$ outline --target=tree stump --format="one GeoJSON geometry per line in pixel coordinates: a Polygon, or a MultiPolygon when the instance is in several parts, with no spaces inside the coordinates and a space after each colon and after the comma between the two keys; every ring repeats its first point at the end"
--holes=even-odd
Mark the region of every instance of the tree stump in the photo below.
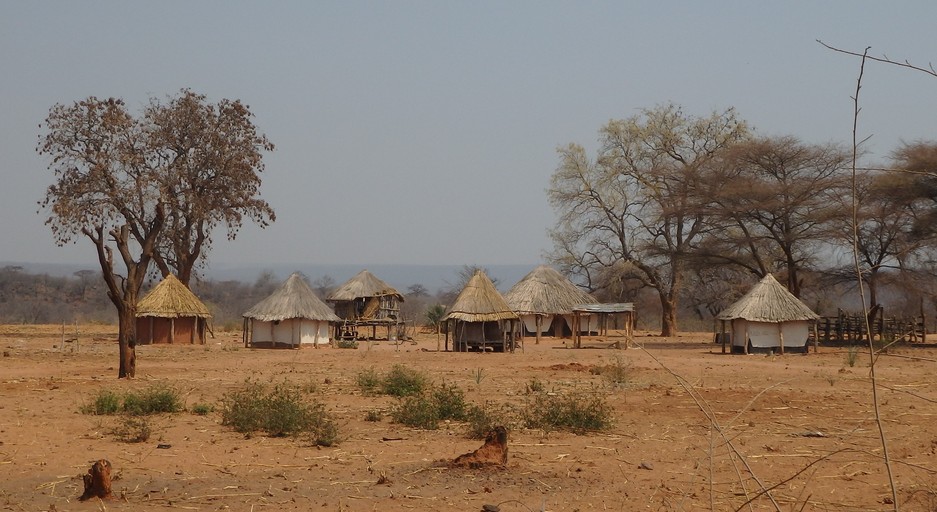
{"type": "Polygon", "coordinates": [[[111,463],[105,459],[100,459],[92,465],[87,474],[83,475],[84,492],[78,500],[83,501],[96,497],[102,499],[109,499],[113,497],[111,486],[111,463]]]}
{"type": "Polygon", "coordinates": [[[484,445],[473,452],[461,455],[453,460],[450,464],[451,467],[465,467],[475,469],[487,466],[503,466],[507,465],[508,451],[507,443],[508,435],[506,428],[502,426],[497,426],[487,434],[484,445]]]}

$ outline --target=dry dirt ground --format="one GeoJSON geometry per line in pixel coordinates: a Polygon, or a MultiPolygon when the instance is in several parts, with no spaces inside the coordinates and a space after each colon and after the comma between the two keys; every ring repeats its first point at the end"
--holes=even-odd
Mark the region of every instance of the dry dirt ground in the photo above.
{"type": "MultiPolygon", "coordinates": [[[[0,509],[17,511],[116,510],[327,510],[331,511],[402,510],[479,511],[486,505],[498,505],[501,511],[672,510],[714,510],[849,511],[894,509],[879,431],[875,421],[867,352],[852,367],[847,364],[847,348],[821,348],[819,354],[724,355],[705,332],[668,339],[641,334],[626,351],[608,347],[613,338],[587,338],[582,349],[565,348],[566,341],[548,338],[514,353],[438,353],[435,335],[418,335],[416,343],[360,345],[357,349],[262,350],[241,347],[240,333],[220,333],[205,346],[139,346],[136,380],[116,380],[117,350],[114,327],[80,327],[78,342],[61,343],[60,326],[0,326],[0,509]],[[460,385],[469,401],[523,408],[535,379],[556,392],[587,391],[600,394],[614,409],[615,426],[609,431],[584,434],[511,427],[508,465],[502,469],[450,469],[439,463],[480,447],[482,441],[466,437],[464,424],[446,423],[437,430],[416,430],[392,423],[386,413],[396,404],[393,398],[363,395],[355,382],[359,373],[371,367],[383,373],[396,363],[420,369],[435,381],[460,385]],[[224,394],[242,386],[247,378],[309,386],[341,424],[341,443],[324,449],[298,439],[240,435],[221,425],[218,411],[202,416],[187,411],[153,418],[154,433],[146,443],[120,443],[111,433],[119,417],[83,415],[78,409],[100,390],[126,391],[163,383],[184,391],[186,405],[218,404],[224,394]],[[113,464],[115,500],[79,502],[82,474],[101,457],[113,464]],[[588,370],[620,361],[630,369],[626,384],[617,387],[588,370]],[[367,411],[385,410],[381,422],[365,421],[367,411]]],[[[937,346],[897,347],[877,361],[878,402],[901,509],[937,511],[937,378],[937,346]]]]}

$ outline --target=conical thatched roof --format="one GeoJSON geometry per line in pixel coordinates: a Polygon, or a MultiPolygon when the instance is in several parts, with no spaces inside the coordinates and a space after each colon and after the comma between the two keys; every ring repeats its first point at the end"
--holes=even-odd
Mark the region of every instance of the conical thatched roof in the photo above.
{"type": "Polygon", "coordinates": [[[529,273],[512,287],[503,297],[513,311],[521,315],[534,313],[545,314],[571,314],[573,306],[597,302],[595,298],[580,289],[555,269],[546,265],[540,265],[529,273]]]}
{"type": "Polygon", "coordinates": [[[169,318],[192,317],[208,318],[212,316],[207,307],[180,281],[174,275],[169,274],[142,299],[137,303],[136,317],[152,317],[169,318]]]}
{"type": "Polygon", "coordinates": [[[396,296],[399,300],[403,301],[403,296],[395,289],[385,282],[375,276],[367,270],[362,270],[330,294],[326,299],[331,302],[340,301],[348,301],[360,298],[378,297],[383,296],[392,295],[396,296]]]}
{"type": "Polygon", "coordinates": [[[517,315],[513,312],[491,281],[483,271],[478,270],[467,283],[456,299],[453,305],[448,308],[445,319],[453,319],[470,322],[481,322],[511,319],[518,319],[517,315]]]}
{"type": "Polygon", "coordinates": [[[820,317],[793,295],[769,273],[746,294],[719,314],[716,318],[723,320],[744,319],[749,321],[777,323],[789,321],[816,320],[820,317]]]}
{"type": "Polygon", "coordinates": [[[303,318],[312,320],[337,322],[341,320],[331,309],[315,295],[300,273],[293,273],[277,290],[244,313],[243,317],[266,321],[279,321],[296,318],[303,318]]]}

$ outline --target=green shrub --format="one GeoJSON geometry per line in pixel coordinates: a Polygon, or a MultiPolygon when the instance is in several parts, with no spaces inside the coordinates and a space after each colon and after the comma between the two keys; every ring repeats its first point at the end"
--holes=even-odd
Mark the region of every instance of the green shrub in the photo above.
{"type": "Polygon", "coordinates": [[[121,398],[119,394],[109,390],[99,390],[97,394],[92,398],[91,402],[82,406],[80,410],[83,414],[102,415],[110,415],[117,414],[121,408],[121,398]]]}
{"type": "Polygon", "coordinates": [[[183,401],[179,392],[173,387],[163,384],[155,384],[137,394],[130,392],[124,396],[122,408],[122,412],[133,415],[147,415],[161,413],[168,413],[179,412],[184,409],[183,401]]]}
{"type": "Polygon", "coordinates": [[[372,395],[380,393],[381,385],[381,376],[372,368],[368,368],[358,373],[356,380],[358,386],[365,395],[372,395]]]}
{"type": "Polygon", "coordinates": [[[437,429],[439,421],[446,420],[464,421],[467,417],[469,408],[464,399],[464,392],[455,385],[448,385],[444,383],[418,395],[403,397],[401,401],[392,411],[392,417],[395,422],[413,427],[427,429],[437,429]]]}
{"type": "Polygon", "coordinates": [[[525,425],[529,428],[568,430],[580,434],[590,431],[599,431],[609,429],[612,425],[612,412],[610,407],[604,399],[596,393],[576,393],[565,395],[557,395],[545,393],[537,393],[527,403],[523,416],[525,425]]]}
{"type": "Polygon", "coordinates": [[[484,439],[489,432],[497,426],[506,426],[513,423],[511,411],[505,406],[498,408],[493,407],[489,402],[482,406],[472,404],[466,409],[467,432],[467,436],[474,439],[484,439]]]}
{"type": "Polygon", "coordinates": [[[338,427],[325,409],[324,405],[305,396],[301,388],[285,383],[276,385],[271,389],[260,383],[248,381],[244,386],[225,395],[222,400],[222,424],[248,436],[260,430],[270,436],[306,435],[315,445],[330,446],[338,441],[338,427]]]}
{"type": "Polygon", "coordinates": [[[432,430],[438,428],[438,424],[440,419],[436,405],[428,395],[418,395],[403,398],[401,402],[392,410],[392,417],[393,421],[407,426],[432,430]]]}
{"type": "Polygon", "coordinates": [[[398,397],[402,397],[419,395],[426,387],[429,381],[428,377],[423,373],[400,364],[395,364],[384,378],[381,381],[381,390],[384,394],[398,397]]]}
{"type": "Polygon", "coordinates": [[[194,414],[202,416],[206,415],[214,411],[214,406],[209,404],[204,404],[200,403],[192,405],[191,412],[194,414]]]}
{"type": "Polygon", "coordinates": [[[165,384],[154,384],[139,393],[131,391],[122,395],[108,390],[102,390],[93,398],[91,403],[84,406],[80,409],[83,414],[108,415],[120,413],[138,416],[162,413],[172,413],[184,410],[182,397],[178,390],[165,384]]]}
{"type": "Polygon", "coordinates": [[[365,413],[365,421],[372,422],[377,422],[381,421],[383,415],[380,410],[370,410],[365,413]]]}
{"type": "Polygon", "coordinates": [[[455,385],[448,385],[444,383],[431,390],[431,399],[435,406],[440,420],[445,420],[447,419],[459,421],[466,419],[467,407],[464,396],[464,392],[455,385]]]}

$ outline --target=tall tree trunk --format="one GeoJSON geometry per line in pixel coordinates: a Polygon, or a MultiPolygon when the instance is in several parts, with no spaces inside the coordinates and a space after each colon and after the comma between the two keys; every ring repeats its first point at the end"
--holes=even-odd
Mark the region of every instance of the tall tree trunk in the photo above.
{"type": "Polygon", "coordinates": [[[135,308],[125,304],[119,308],[119,332],[118,336],[120,361],[118,378],[135,378],[135,367],[136,359],[135,355],[136,335],[136,327],[135,308]]]}
{"type": "Polygon", "coordinates": [[[678,331],[677,318],[677,302],[675,298],[664,292],[659,293],[662,311],[661,314],[661,336],[667,337],[676,336],[678,331]]]}

